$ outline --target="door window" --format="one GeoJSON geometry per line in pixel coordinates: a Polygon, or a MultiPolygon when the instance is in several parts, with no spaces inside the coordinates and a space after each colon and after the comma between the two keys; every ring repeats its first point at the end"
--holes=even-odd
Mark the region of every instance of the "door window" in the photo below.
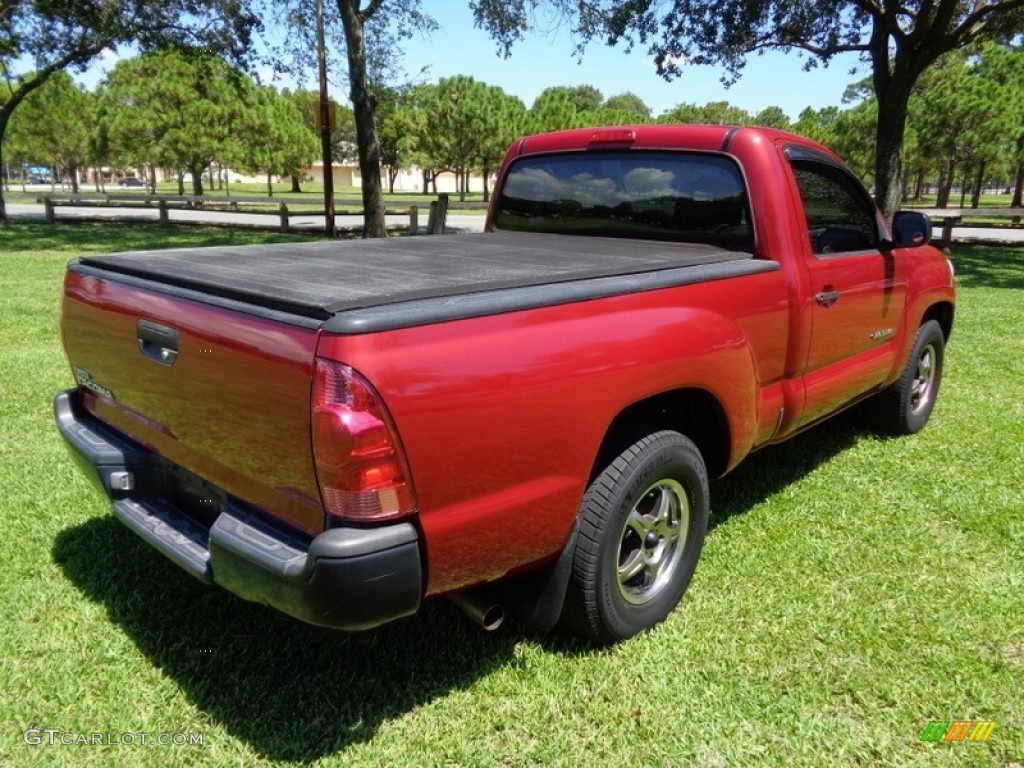
{"type": "Polygon", "coordinates": [[[879,235],[874,206],[856,181],[840,168],[824,163],[801,161],[793,163],[793,169],[804,207],[812,250],[815,255],[831,255],[877,249],[879,235]]]}

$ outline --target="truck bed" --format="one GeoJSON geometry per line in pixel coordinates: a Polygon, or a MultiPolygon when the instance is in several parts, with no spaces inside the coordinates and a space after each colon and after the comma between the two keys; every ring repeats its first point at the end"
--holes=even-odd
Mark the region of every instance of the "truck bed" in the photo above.
{"type": "Polygon", "coordinates": [[[503,311],[565,301],[693,281],[729,277],[776,267],[772,262],[755,261],[750,254],[704,245],[589,237],[511,233],[490,233],[478,235],[264,245],[134,252],[82,257],[78,264],[224,299],[322,321],[348,312],[333,324],[337,332],[376,330],[408,323],[468,316],[490,311],[503,311]],[[576,284],[575,290],[551,292],[550,285],[576,284]],[[372,309],[389,306],[388,321],[372,309]],[[607,278],[633,278],[609,286],[607,278]],[[394,312],[398,303],[406,303],[405,312],[394,312]],[[651,280],[650,273],[661,273],[662,280],[651,280]],[[452,297],[467,297],[468,301],[453,302],[452,297]]]}

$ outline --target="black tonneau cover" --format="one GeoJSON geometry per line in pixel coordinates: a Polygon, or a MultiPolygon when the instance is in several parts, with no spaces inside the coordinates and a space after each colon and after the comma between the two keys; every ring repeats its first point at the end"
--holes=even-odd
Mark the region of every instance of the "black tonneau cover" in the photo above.
{"type": "Polygon", "coordinates": [[[80,257],[80,264],[323,321],[346,310],[359,310],[404,302],[414,303],[505,289],[518,289],[620,276],[631,276],[697,266],[731,263],[718,278],[777,267],[773,262],[754,262],[750,254],[695,244],[521,233],[491,233],[462,235],[144,251],[80,257]]]}

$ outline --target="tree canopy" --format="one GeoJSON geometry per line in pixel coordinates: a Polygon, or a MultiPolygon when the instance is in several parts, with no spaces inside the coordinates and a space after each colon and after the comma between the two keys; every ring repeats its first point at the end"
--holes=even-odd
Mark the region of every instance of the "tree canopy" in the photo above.
{"type": "Polygon", "coordinates": [[[54,180],[66,178],[70,181],[73,191],[78,192],[78,172],[88,161],[90,153],[89,135],[93,127],[94,95],[75,83],[67,73],[57,72],[41,87],[31,92],[24,100],[20,108],[13,116],[9,126],[7,141],[8,153],[16,159],[24,159],[30,162],[43,162],[51,168],[54,180]]]}
{"type": "Polygon", "coordinates": [[[299,181],[304,169],[318,156],[320,145],[310,123],[293,97],[279,93],[271,88],[258,88],[248,83],[242,95],[247,108],[237,128],[236,136],[238,140],[237,167],[242,170],[266,174],[268,197],[273,195],[272,179],[274,175],[290,176],[292,180],[292,191],[300,192],[299,181]]]}
{"type": "MultiPolygon", "coordinates": [[[[0,90],[0,147],[13,112],[31,92],[40,87],[56,72],[85,67],[105,49],[130,42],[145,50],[176,44],[185,44],[225,54],[242,61],[248,55],[252,31],[260,27],[259,19],[242,0],[135,0],[131,3],[97,2],[93,0],[61,0],[57,2],[35,2],[31,0],[4,0],[0,6],[0,78],[7,86],[0,90]],[[22,66],[24,62],[31,62],[31,70],[22,66]]],[[[6,213],[0,189],[0,224],[6,223],[6,213]]]]}
{"type": "Polygon", "coordinates": [[[443,77],[437,84],[421,84],[407,90],[395,108],[383,121],[382,134],[397,145],[405,161],[419,166],[424,174],[424,193],[440,172],[453,172],[457,176],[459,193],[464,198],[467,190],[469,173],[476,171],[483,173],[486,198],[489,175],[496,170],[508,147],[514,139],[528,130],[529,120],[526,108],[518,98],[508,95],[500,88],[486,84],[468,76],[443,77]]]}
{"type": "Polygon", "coordinates": [[[191,175],[194,196],[203,194],[202,174],[215,159],[244,166],[251,155],[251,143],[243,149],[243,129],[252,121],[252,83],[248,77],[230,68],[223,59],[198,51],[169,49],[118,62],[101,97],[109,117],[105,129],[110,145],[118,148],[122,157],[128,157],[138,164],[146,163],[176,171],[179,180],[187,173],[191,175]]]}

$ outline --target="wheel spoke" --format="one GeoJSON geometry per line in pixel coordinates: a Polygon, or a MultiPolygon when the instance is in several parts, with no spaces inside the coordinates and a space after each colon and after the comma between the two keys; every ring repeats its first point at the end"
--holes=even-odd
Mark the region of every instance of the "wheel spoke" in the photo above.
{"type": "Polygon", "coordinates": [[[919,378],[926,380],[930,379],[932,367],[931,355],[930,350],[926,350],[919,360],[918,369],[919,378]]]}
{"type": "Polygon", "coordinates": [[[651,521],[637,509],[633,509],[628,516],[626,523],[626,532],[631,531],[643,542],[652,529],[651,521]]]}
{"type": "Polygon", "coordinates": [[[666,488],[662,488],[656,522],[654,529],[663,539],[674,539],[679,534],[679,518],[680,514],[679,501],[675,494],[666,488]]]}
{"type": "Polygon", "coordinates": [[[629,556],[625,562],[619,565],[618,572],[618,578],[621,585],[625,587],[630,585],[633,580],[646,569],[647,565],[643,549],[637,549],[629,556]]]}

